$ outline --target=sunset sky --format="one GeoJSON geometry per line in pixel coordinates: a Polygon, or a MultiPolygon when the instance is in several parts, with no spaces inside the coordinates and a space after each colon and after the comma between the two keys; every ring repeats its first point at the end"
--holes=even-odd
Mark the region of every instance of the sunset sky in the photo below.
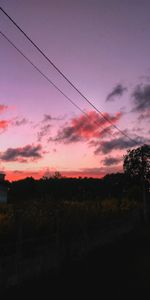
{"type": "Polygon", "coordinates": [[[59,170],[64,176],[82,176],[101,177],[108,173],[122,171],[123,155],[130,149],[150,142],[150,4],[149,0],[50,0],[1,0],[0,5],[65,75],[94,105],[106,118],[104,118],[89,105],[42,56],[0,10],[0,27],[2,32],[54,83],[86,114],[84,114],[74,106],[22,57],[0,33],[0,170],[5,172],[7,180],[15,180],[29,176],[40,179],[44,174],[48,176],[59,170]],[[132,139],[129,139],[111,125],[115,125],[132,139]],[[110,124],[106,119],[110,120],[110,124]]]}

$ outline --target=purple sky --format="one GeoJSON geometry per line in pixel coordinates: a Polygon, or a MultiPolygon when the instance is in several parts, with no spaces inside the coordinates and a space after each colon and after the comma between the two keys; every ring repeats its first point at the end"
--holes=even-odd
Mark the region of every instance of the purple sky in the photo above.
{"type": "MultiPolygon", "coordinates": [[[[1,6],[84,94],[100,110],[132,138],[137,139],[137,146],[145,142],[149,143],[150,128],[149,124],[150,116],[150,65],[149,61],[150,45],[150,0],[140,0],[121,1],[117,0],[89,0],[71,1],[64,0],[54,1],[30,0],[25,1],[9,0],[1,0],[1,6]]],[[[99,122],[99,135],[95,126],[89,123],[73,105],[69,102],[19,55],[13,47],[0,35],[0,131],[1,138],[0,145],[0,168],[8,173],[8,178],[18,178],[27,175],[37,175],[58,170],[66,175],[101,176],[108,172],[115,172],[122,169],[122,157],[128,148],[136,146],[126,142],[125,137],[118,133],[111,127],[106,135],[101,131],[110,125],[102,122],[87,102],[79,96],[44,59],[11,23],[4,14],[0,11],[0,26],[2,31],[60,88],[78,105],[87,112],[92,122],[99,122]]]]}

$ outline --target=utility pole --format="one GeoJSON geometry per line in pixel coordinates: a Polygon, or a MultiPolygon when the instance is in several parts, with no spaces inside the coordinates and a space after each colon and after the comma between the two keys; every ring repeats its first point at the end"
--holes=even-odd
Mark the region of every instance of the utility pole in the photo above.
{"type": "Polygon", "coordinates": [[[148,211],[147,202],[146,193],[145,180],[144,173],[145,169],[144,156],[143,145],[141,148],[141,176],[142,190],[143,206],[143,213],[144,217],[144,221],[147,225],[149,223],[148,216],[148,211]]]}

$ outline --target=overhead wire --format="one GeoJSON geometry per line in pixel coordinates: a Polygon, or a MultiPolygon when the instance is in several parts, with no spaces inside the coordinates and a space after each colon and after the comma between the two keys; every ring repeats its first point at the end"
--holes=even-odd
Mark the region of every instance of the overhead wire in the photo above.
{"type": "Polygon", "coordinates": [[[1,30],[0,33],[17,51],[18,52],[35,68],[43,77],[57,89],[64,97],[68,99],[68,101],[70,101],[75,107],[81,111],[81,113],[82,113],[88,116],[86,112],[83,110],[69,97],[54,83],[49,79],[49,77],[44,74],[30,59],[15,45],[1,30]]]}
{"type": "MultiPolygon", "coordinates": [[[[93,107],[95,111],[101,115],[103,119],[104,119],[108,122],[123,135],[131,141],[135,143],[137,143],[137,141],[132,138],[123,131],[116,125],[103,113],[81,92],[67,77],[49,58],[36,44],[24,31],[8,14],[1,6],[0,9],[8,18],[18,29],[28,40],[40,53],[55,69],[68,83],[72,86],[89,105],[93,107]]],[[[47,79],[45,74],[42,74],[47,80],[51,82],[51,84],[57,88],[69,101],[74,103],[73,105],[75,105],[79,110],[83,112],[74,102],[57,87],[52,82],[49,78],[47,79]]],[[[44,72],[40,71],[37,67],[36,68],[32,62],[31,62],[34,67],[41,73],[43,73],[44,72]]],[[[16,50],[20,52],[21,55],[21,52],[15,45],[16,50]]],[[[14,46],[12,42],[9,41],[13,46],[14,46]]],[[[24,57],[26,56],[22,53],[24,57]]],[[[30,60],[26,58],[28,61],[30,60]]],[[[86,114],[85,111],[84,114],[86,114]]],[[[8,40],[8,38],[6,39],[8,40]]],[[[3,35],[4,37],[4,34],[3,35]]]]}
{"type": "MultiPolygon", "coordinates": [[[[82,109],[69,97],[50,79],[49,78],[49,77],[44,74],[29,58],[13,43],[1,30],[0,33],[2,36],[4,38],[13,46],[20,55],[24,57],[24,59],[30,63],[36,71],[37,71],[57,90],[73,105],[83,114],[88,118],[91,123],[93,123],[93,120],[92,122],[88,114],[89,113],[87,113],[82,109]]],[[[94,123],[98,125],[100,124],[94,120],[94,123]]],[[[107,129],[106,127],[105,129],[107,129]]]]}

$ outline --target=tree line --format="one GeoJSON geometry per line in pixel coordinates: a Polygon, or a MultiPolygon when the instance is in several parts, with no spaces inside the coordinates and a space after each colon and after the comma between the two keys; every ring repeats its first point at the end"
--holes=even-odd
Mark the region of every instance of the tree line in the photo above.
{"type": "Polygon", "coordinates": [[[43,177],[37,181],[33,177],[28,177],[24,179],[12,182],[6,182],[9,188],[8,197],[8,203],[19,203],[33,199],[39,199],[43,201],[47,200],[52,201],[98,201],[107,198],[115,198],[121,201],[122,198],[128,198],[129,200],[142,201],[144,192],[145,198],[149,197],[150,171],[150,145],[145,145],[128,151],[123,160],[123,173],[116,173],[108,174],[100,179],[96,178],[68,178],[62,177],[60,173],[56,172],[52,177],[43,177]]]}

